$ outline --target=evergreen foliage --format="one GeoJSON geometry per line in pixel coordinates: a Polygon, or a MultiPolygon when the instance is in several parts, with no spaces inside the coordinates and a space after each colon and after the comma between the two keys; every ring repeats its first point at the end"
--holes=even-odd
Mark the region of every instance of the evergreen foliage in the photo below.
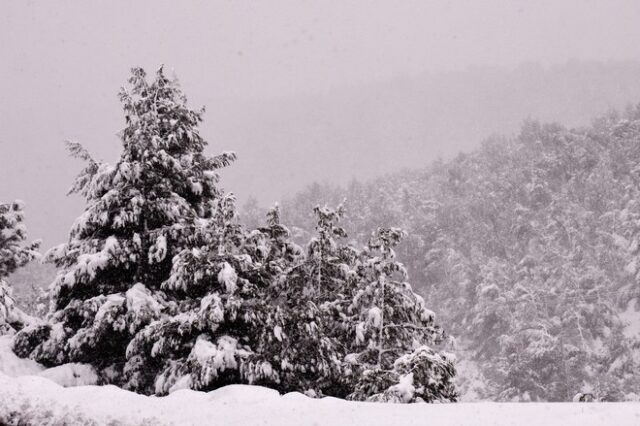
{"type": "MultiPolygon", "coordinates": [[[[218,232],[210,232],[211,240],[199,249],[183,252],[175,261],[171,279],[165,285],[183,290],[179,311],[153,323],[138,334],[128,349],[129,364],[135,360],[139,373],[132,383],[135,390],[163,394],[182,388],[209,390],[230,383],[263,384],[283,392],[300,391],[313,396],[330,396],[363,400],[388,400],[400,402],[429,401],[455,401],[457,396],[452,380],[455,373],[452,358],[429,348],[442,340],[442,332],[434,323],[433,313],[425,308],[423,300],[411,290],[401,265],[393,261],[392,248],[402,234],[399,230],[380,229],[370,245],[361,251],[338,242],[347,235],[337,224],[343,214],[342,209],[315,208],[318,234],[310,240],[305,251],[291,240],[288,229],[280,223],[278,207],[269,211],[266,226],[245,232],[231,221],[219,223],[218,232]],[[151,366],[157,366],[152,375],[154,382],[140,380],[151,366]]],[[[217,216],[232,219],[231,213],[217,216]]]]}
{"type": "Polygon", "coordinates": [[[217,170],[234,160],[234,154],[227,153],[211,158],[204,154],[205,143],[197,129],[203,111],[193,111],[186,106],[186,100],[176,82],[168,79],[160,68],[152,82],[147,82],[143,69],[133,69],[129,81],[131,88],[119,91],[125,114],[126,126],[121,135],[123,150],[117,163],[112,165],[95,161],[78,143],[68,143],[71,154],[87,162],[87,166],[77,178],[69,192],[82,194],[88,201],[84,213],[76,220],[70,232],[69,242],[52,249],[45,256],[61,270],[51,287],[52,301],[48,323],[24,330],[15,337],[15,352],[23,356],[29,356],[48,366],[69,362],[90,363],[109,376],[103,380],[121,384],[127,345],[136,333],[167,310],[175,309],[163,291],[162,283],[169,278],[173,257],[184,249],[197,245],[207,221],[211,217],[222,194],[217,185],[218,177],[217,170]]]}

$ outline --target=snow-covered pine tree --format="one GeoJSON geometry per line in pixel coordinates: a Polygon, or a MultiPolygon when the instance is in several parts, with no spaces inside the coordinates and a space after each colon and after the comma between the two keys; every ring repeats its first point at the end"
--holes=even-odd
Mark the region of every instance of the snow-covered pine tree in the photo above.
{"type": "Polygon", "coordinates": [[[278,303],[282,321],[282,331],[275,347],[271,349],[273,359],[271,363],[279,366],[280,388],[285,391],[297,391],[316,396],[328,395],[343,398],[349,392],[349,383],[344,381],[342,342],[343,334],[336,329],[341,319],[340,314],[350,302],[345,296],[345,291],[351,283],[352,268],[357,252],[352,247],[338,243],[347,236],[345,230],[338,224],[344,213],[341,205],[336,210],[317,206],[313,210],[316,221],[316,233],[307,244],[306,253],[282,273],[277,276],[272,289],[271,298],[278,303]]]}
{"type": "Polygon", "coordinates": [[[0,203],[0,335],[24,327],[26,318],[22,311],[15,306],[9,285],[6,281],[7,276],[40,255],[38,253],[39,241],[24,245],[26,238],[26,228],[24,224],[22,201],[16,201],[12,203],[0,203]]]}
{"type": "Polygon", "coordinates": [[[317,324],[321,317],[318,307],[309,301],[312,293],[305,293],[305,270],[308,266],[303,250],[290,239],[288,229],[280,223],[278,207],[268,211],[266,226],[246,232],[234,222],[234,201],[229,199],[207,230],[207,243],[197,250],[185,250],[176,257],[171,277],[163,286],[168,291],[182,291],[179,311],[151,324],[138,334],[128,349],[128,371],[132,372],[129,384],[131,388],[144,392],[163,394],[182,388],[209,390],[232,383],[261,384],[284,392],[317,390],[316,381],[322,378],[326,383],[329,377],[324,368],[329,362],[338,370],[339,362],[335,356],[331,359],[327,349],[332,343],[317,324]],[[155,381],[143,380],[146,376],[137,371],[154,371],[155,381]]]}
{"type": "Polygon", "coordinates": [[[297,391],[319,396],[323,395],[360,400],[378,400],[399,402],[436,401],[455,401],[457,396],[453,380],[455,370],[452,358],[431,348],[442,341],[443,333],[435,323],[434,314],[426,308],[423,299],[412,291],[403,266],[396,261],[393,249],[405,233],[397,229],[379,228],[363,251],[345,243],[347,234],[339,224],[345,214],[341,204],[337,209],[314,207],[317,235],[310,239],[304,258],[295,259],[284,272],[279,274],[267,296],[278,309],[278,339],[270,339],[271,347],[263,356],[270,356],[269,363],[275,370],[279,379],[277,388],[283,391],[297,391]]]}
{"type": "Polygon", "coordinates": [[[414,292],[407,281],[408,275],[403,265],[396,260],[394,249],[406,234],[398,228],[377,228],[366,247],[360,252],[356,266],[357,281],[348,311],[352,326],[346,343],[349,351],[344,360],[350,364],[355,384],[348,399],[401,402],[432,401],[457,401],[457,394],[453,381],[455,375],[454,358],[433,348],[443,341],[444,333],[435,322],[435,314],[426,308],[424,300],[414,292]]]}
{"type": "Polygon", "coordinates": [[[178,307],[164,293],[161,284],[169,278],[173,257],[183,251],[203,244],[207,220],[212,217],[222,194],[217,185],[219,179],[217,170],[229,164],[236,157],[232,152],[209,158],[204,152],[206,143],[197,131],[203,111],[195,111],[187,107],[186,99],[176,81],[168,79],[160,67],[151,83],[147,81],[145,71],[135,67],[129,80],[130,89],[122,89],[119,96],[124,108],[126,125],[121,134],[123,149],[116,165],[96,162],[81,145],[72,142],[68,145],[72,155],[87,161],[88,165],[78,177],[69,192],[84,195],[87,203],[84,213],[76,220],[70,232],[69,242],[50,250],[46,257],[62,269],[51,286],[52,301],[47,324],[25,329],[16,336],[13,348],[18,355],[30,357],[46,365],[75,362],[92,363],[101,373],[105,382],[121,383],[126,349],[132,339],[144,326],[178,307]]]}
{"type": "Polygon", "coordinates": [[[268,318],[262,317],[267,302],[262,295],[262,287],[268,282],[256,272],[255,260],[259,259],[257,241],[253,234],[248,234],[235,222],[235,204],[232,195],[217,199],[213,214],[201,237],[202,246],[184,249],[175,256],[170,276],[162,284],[162,289],[172,296],[175,305],[172,310],[140,331],[127,347],[126,387],[139,392],[163,394],[182,388],[209,390],[228,384],[254,382],[262,375],[271,375],[268,366],[259,365],[253,372],[250,357],[254,355],[252,335],[259,334],[259,329],[268,323],[268,318]]]}

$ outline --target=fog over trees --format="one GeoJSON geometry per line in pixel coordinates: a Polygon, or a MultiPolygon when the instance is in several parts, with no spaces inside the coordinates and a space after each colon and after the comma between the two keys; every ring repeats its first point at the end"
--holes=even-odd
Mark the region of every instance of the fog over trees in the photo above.
{"type": "MultiPolygon", "coordinates": [[[[573,61],[553,66],[543,66],[530,63],[510,68],[479,67],[457,72],[434,72],[338,87],[319,93],[289,94],[271,98],[232,100],[218,97],[215,91],[200,86],[200,75],[181,80],[194,104],[208,107],[201,131],[211,139],[211,150],[231,150],[237,153],[239,161],[222,176],[224,186],[233,190],[241,204],[254,195],[262,206],[269,206],[315,181],[346,185],[352,178],[370,179],[405,168],[420,168],[441,157],[446,159],[479,146],[483,139],[493,134],[513,135],[526,118],[560,122],[569,127],[589,124],[592,118],[611,109],[621,110],[640,99],[640,62],[613,62],[573,61]]],[[[64,241],[71,222],[82,210],[81,199],[64,196],[79,164],[66,155],[63,140],[81,139],[98,160],[115,161],[118,154],[118,142],[114,135],[120,127],[117,99],[107,85],[96,95],[88,112],[68,110],[60,122],[31,127],[17,126],[20,108],[6,112],[6,136],[0,135],[0,144],[10,161],[3,162],[0,178],[11,180],[14,184],[0,187],[2,199],[22,199],[26,202],[27,224],[47,248],[64,241]],[[32,140],[42,140],[43,144],[33,145],[32,140]],[[44,128],[53,129],[41,136],[44,128]]],[[[124,68],[110,87],[117,87],[127,76],[124,68]]],[[[182,76],[180,64],[175,64],[176,70],[182,76]]],[[[91,87],[85,90],[90,93],[99,89],[91,87]]],[[[66,99],[62,93],[54,98],[66,99]]]]}

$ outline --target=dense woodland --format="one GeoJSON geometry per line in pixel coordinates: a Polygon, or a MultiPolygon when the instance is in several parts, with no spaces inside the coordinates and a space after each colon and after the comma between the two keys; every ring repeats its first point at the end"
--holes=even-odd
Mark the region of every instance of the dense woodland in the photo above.
{"type": "MultiPolygon", "coordinates": [[[[625,113],[610,113],[593,121],[592,126],[571,130],[560,125],[525,121],[517,138],[491,137],[473,152],[461,154],[449,161],[438,161],[421,170],[405,171],[363,183],[354,181],[345,188],[314,184],[282,205],[283,216],[303,240],[313,224],[308,209],[318,203],[334,204],[346,198],[347,219],[344,226],[353,240],[365,241],[372,226],[393,224],[407,231],[409,237],[396,249],[417,288],[455,342],[461,392],[467,399],[568,401],[578,391],[589,392],[606,401],[635,400],[640,394],[640,165],[640,108],[628,108],[625,113]]],[[[247,221],[257,220],[259,209],[254,201],[249,201],[243,210],[247,221]]]]}

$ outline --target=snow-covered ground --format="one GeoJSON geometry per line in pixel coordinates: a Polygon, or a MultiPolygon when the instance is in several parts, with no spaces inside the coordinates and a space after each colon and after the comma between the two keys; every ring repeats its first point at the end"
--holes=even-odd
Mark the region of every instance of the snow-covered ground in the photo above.
{"type": "Polygon", "coordinates": [[[8,335],[0,336],[0,373],[13,377],[28,375],[36,375],[45,369],[42,366],[34,361],[27,359],[23,359],[16,356],[11,349],[12,337],[8,335]]]}
{"type": "MultiPolygon", "coordinates": [[[[35,363],[19,359],[7,351],[10,338],[0,337],[0,424],[57,425],[274,425],[282,426],[297,425],[439,425],[581,425],[640,425],[640,403],[468,403],[446,404],[414,404],[410,405],[348,402],[332,398],[312,399],[297,393],[279,395],[276,391],[256,386],[232,385],[207,393],[185,390],[179,390],[166,397],[148,397],[125,391],[114,386],[89,386],[63,387],[46,377],[51,377],[56,380],[68,380],[68,375],[48,373],[35,363]]],[[[87,380],[81,365],[64,371],[75,371],[78,381],[87,380]]]]}

